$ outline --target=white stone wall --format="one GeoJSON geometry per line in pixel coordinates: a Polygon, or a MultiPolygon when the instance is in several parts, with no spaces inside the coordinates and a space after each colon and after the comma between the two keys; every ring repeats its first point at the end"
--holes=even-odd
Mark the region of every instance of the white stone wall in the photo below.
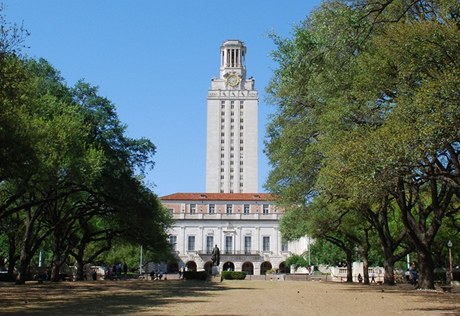
{"type": "Polygon", "coordinates": [[[287,250],[283,251],[282,246],[282,238],[279,228],[279,220],[282,215],[272,202],[268,201],[163,201],[164,206],[173,212],[175,222],[169,233],[176,238],[175,251],[182,267],[190,261],[196,262],[197,270],[204,270],[206,262],[210,262],[210,255],[206,255],[207,247],[207,236],[213,236],[213,241],[209,251],[216,243],[221,251],[220,272],[226,262],[233,262],[236,271],[241,271],[244,262],[252,262],[255,276],[260,274],[260,265],[264,262],[270,262],[272,269],[278,269],[281,263],[285,261],[294,251],[300,254],[306,251],[304,240],[289,243],[287,250]],[[226,236],[232,236],[232,251],[231,255],[226,255],[226,236]],[[250,255],[245,254],[245,236],[251,237],[250,255]],[[189,250],[188,246],[189,236],[195,236],[195,245],[194,250],[189,250]],[[269,250],[264,252],[263,245],[264,237],[269,237],[269,250]],[[227,204],[232,204],[233,214],[225,214],[227,204]],[[209,204],[215,204],[215,214],[208,213],[209,204]],[[244,214],[244,204],[249,204],[250,214],[244,214]],[[268,205],[268,214],[263,214],[263,205],[268,205]],[[190,213],[191,205],[196,205],[195,209],[196,213],[190,213]]]}

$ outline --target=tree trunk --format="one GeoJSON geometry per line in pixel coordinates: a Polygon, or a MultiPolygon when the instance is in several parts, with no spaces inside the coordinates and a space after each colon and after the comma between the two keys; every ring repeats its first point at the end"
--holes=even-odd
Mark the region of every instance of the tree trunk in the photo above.
{"type": "Polygon", "coordinates": [[[353,253],[351,250],[347,250],[346,252],[347,270],[347,282],[353,282],[353,276],[352,272],[353,264],[353,253]]]}
{"type": "Polygon", "coordinates": [[[369,275],[369,270],[368,272],[369,264],[367,253],[365,254],[367,255],[363,255],[362,261],[363,259],[363,272],[364,284],[370,284],[369,275]]]}
{"type": "Polygon", "coordinates": [[[84,280],[84,264],[83,260],[78,260],[77,258],[77,264],[76,277],[76,281],[80,281],[84,280]]]}
{"type": "Polygon", "coordinates": [[[434,262],[431,253],[426,254],[422,252],[417,253],[419,257],[418,282],[418,287],[424,289],[435,289],[434,282],[434,262]]]}
{"type": "Polygon", "coordinates": [[[394,257],[390,258],[385,258],[384,263],[384,280],[383,282],[387,285],[394,285],[396,284],[394,276],[394,263],[393,259],[394,257]]]}
{"type": "Polygon", "coordinates": [[[60,280],[59,276],[61,267],[63,263],[62,256],[62,254],[61,239],[55,235],[55,244],[52,263],[51,274],[51,281],[56,282],[60,280]]]}
{"type": "Polygon", "coordinates": [[[20,261],[18,269],[18,273],[16,277],[16,284],[25,284],[29,271],[28,272],[31,259],[33,255],[31,248],[32,228],[32,221],[29,216],[26,220],[22,250],[21,251],[20,261]]]}

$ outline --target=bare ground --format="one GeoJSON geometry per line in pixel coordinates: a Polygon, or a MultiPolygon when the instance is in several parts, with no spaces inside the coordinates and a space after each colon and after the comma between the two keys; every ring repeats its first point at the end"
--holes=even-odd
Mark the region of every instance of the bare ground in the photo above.
{"type": "Polygon", "coordinates": [[[45,283],[41,284],[31,283],[20,286],[9,283],[0,283],[0,314],[5,315],[225,315],[383,315],[460,315],[460,289],[454,289],[453,293],[445,293],[441,291],[425,291],[415,290],[408,285],[402,285],[391,287],[376,285],[368,286],[364,285],[311,281],[240,281],[206,282],[174,280],[160,281],[150,281],[133,280],[129,281],[108,281],[45,283]]]}

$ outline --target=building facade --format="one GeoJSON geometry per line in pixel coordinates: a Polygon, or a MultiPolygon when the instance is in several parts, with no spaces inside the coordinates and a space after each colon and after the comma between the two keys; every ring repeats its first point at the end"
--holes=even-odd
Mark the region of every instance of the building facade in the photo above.
{"type": "Polygon", "coordinates": [[[213,193],[252,193],[258,191],[258,94],[255,88],[255,79],[246,77],[246,68],[245,64],[246,48],[243,42],[236,40],[229,40],[224,42],[220,48],[220,67],[219,78],[212,78],[207,98],[207,144],[206,167],[206,192],[213,193]]]}
{"type": "Polygon", "coordinates": [[[277,208],[270,194],[258,193],[258,167],[257,163],[258,123],[258,94],[254,87],[254,78],[246,78],[245,56],[246,48],[240,40],[229,40],[224,42],[220,48],[220,77],[212,79],[207,99],[207,134],[206,193],[177,193],[161,197],[162,204],[171,212],[175,222],[170,231],[170,241],[179,262],[174,267],[172,262],[167,271],[172,272],[183,267],[193,271],[212,270],[211,252],[216,244],[222,253],[218,271],[228,270],[243,271],[250,275],[262,275],[272,269],[286,273],[290,271],[285,264],[285,260],[293,253],[300,254],[307,250],[306,239],[288,243],[283,242],[279,229],[279,221],[283,212],[277,208]]]}
{"type": "Polygon", "coordinates": [[[290,272],[285,262],[293,250],[305,249],[306,245],[302,245],[301,241],[287,243],[282,240],[279,228],[279,220],[282,215],[282,211],[278,210],[271,199],[271,194],[253,193],[228,194],[224,193],[176,193],[161,198],[163,204],[171,213],[175,221],[170,234],[170,241],[179,260],[179,266],[195,271],[205,270],[211,272],[212,265],[211,258],[212,249],[216,244],[220,248],[221,256],[219,271],[244,271],[249,275],[264,275],[268,270],[275,269],[285,273],[290,272]]]}

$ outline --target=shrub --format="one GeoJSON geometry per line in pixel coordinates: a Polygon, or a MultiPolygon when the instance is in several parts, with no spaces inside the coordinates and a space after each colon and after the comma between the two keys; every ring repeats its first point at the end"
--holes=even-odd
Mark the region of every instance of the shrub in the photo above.
{"type": "Polygon", "coordinates": [[[199,280],[206,281],[209,275],[208,272],[204,271],[185,271],[183,275],[184,279],[189,280],[199,280]]]}
{"type": "Polygon", "coordinates": [[[241,271],[223,271],[222,274],[222,278],[228,280],[244,280],[246,276],[246,273],[241,271]]]}

